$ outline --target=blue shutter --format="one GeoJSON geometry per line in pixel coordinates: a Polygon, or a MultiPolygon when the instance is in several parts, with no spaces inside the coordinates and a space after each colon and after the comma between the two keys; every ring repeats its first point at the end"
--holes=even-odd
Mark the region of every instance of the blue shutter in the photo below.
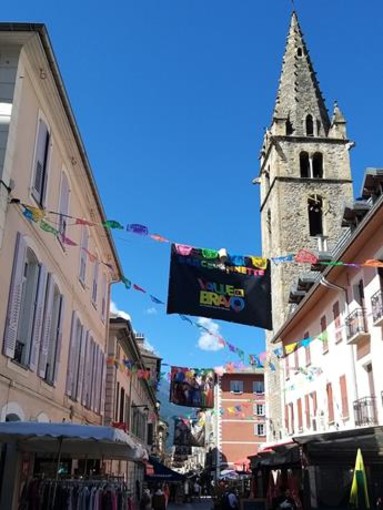
{"type": "Polygon", "coordinates": [[[19,233],[17,233],[15,251],[9,296],[3,344],[3,351],[4,355],[13,358],[15,353],[16,341],[17,337],[20,314],[24,274],[24,270],[27,246],[24,237],[19,233]]]}

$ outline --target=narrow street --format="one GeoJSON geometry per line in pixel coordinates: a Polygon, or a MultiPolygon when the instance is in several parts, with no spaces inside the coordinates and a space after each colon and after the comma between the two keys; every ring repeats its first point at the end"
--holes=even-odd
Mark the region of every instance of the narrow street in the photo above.
{"type": "Polygon", "coordinates": [[[192,502],[184,503],[169,503],[168,508],[168,510],[181,510],[179,509],[186,510],[211,510],[212,508],[212,500],[210,496],[202,496],[200,500],[199,501],[193,500],[192,502]]]}

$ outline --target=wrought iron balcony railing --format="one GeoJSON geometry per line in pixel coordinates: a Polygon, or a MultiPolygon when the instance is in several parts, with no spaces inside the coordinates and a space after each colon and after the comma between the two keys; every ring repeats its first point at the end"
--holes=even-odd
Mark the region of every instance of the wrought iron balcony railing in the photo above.
{"type": "Polygon", "coordinates": [[[377,425],[376,399],[375,396],[361,398],[353,402],[354,416],[356,426],[377,425]]]}
{"type": "Polygon", "coordinates": [[[378,290],[371,298],[372,313],[373,319],[374,326],[383,324],[383,290],[378,290]]]}
{"type": "Polygon", "coordinates": [[[349,343],[357,343],[361,339],[369,335],[365,313],[365,310],[362,308],[357,308],[345,318],[347,341],[349,343]]]}

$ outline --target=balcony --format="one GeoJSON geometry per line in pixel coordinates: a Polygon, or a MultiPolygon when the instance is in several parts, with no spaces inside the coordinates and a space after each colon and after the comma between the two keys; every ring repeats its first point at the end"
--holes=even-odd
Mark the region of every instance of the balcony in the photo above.
{"type": "Polygon", "coordinates": [[[378,424],[377,418],[376,407],[376,399],[375,395],[370,397],[364,397],[353,402],[354,416],[356,426],[373,426],[378,424]]]}
{"type": "Polygon", "coordinates": [[[379,326],[383,325],[383,291],[379,289],[371,298],[372,313],[373,319],[373,325],[375,326],[379,326]]]}
{"type": "Polygon", "coordinates": [[[345,320],[347,341],[348,344],[355,344],[359,342],[364,339],[369,338],[370,334],[368,331],[366,318],[365,316],[365,312],[363,308],[356,308],[352,313],[347,316],[345,320]]]}

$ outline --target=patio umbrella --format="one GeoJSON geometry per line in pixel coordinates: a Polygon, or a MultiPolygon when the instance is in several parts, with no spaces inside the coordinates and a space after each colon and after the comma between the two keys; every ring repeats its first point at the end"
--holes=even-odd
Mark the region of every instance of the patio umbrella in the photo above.
{"type": "Polygon", "coordinates": [[[370,509],[370,504],[367,485],[367,481],[365,469],[363,459],[362,453],[360,448],[358,448],[356,458],[354,471],[350,495],[350,504],[353,508],[362,509],[370,509]]]}
{"type": "Polygon", "coordinates": [[[17,443],[19,450],[52,454],[57,458],[64,454],[75,458],[100,458],[126,460],[148,460],[147,449],[127,433],[121,430],[106,426],[85,425],[70,423],[10,422],[1,422],[0,427],[0,442],[10,442],[17,443]]]}

